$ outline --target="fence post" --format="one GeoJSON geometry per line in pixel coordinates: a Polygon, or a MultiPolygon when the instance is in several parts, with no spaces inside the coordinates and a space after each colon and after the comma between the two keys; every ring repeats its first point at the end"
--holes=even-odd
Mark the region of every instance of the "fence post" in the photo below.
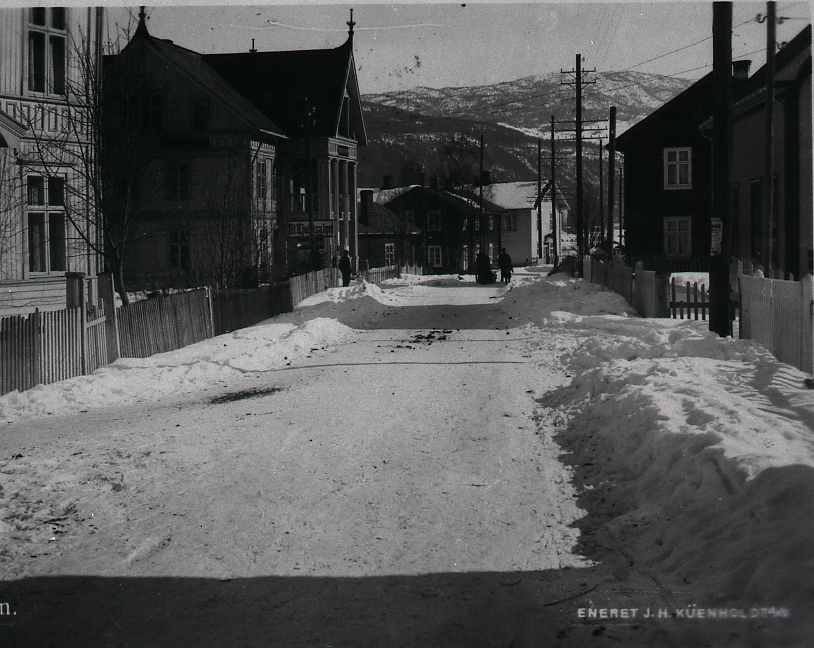
{"type": "Polygon", "coordinates": [[[41,323],[41,315],[38,307],[31,316],[32,353],[31,361],[32,381],[32,385],[36,386],[42,382],[41,369],[42,343],[40,335],[41,323]]]}
{"type": "Polygon", "coordinates": [[[115,295],[113,281],[113,277],[111,273],[100,273],[98,276],[98,288],[99,296],[102,302],[106,318],[105,325],[105,333],[107,352],[107,357],[106,361],[109,365],[121,356],[121,352],[118,325],[116,314],[115,295]]]}
{"type": "Polygon", "coordinates": [[[810,374],[814,371],[814,278],[811,274],[807,274],[800,279],[801,297],[801,329],[802,333],[800,366],[801,370],[810,374]]]}
{"type": "Polygon", "coordinates": [[[67,272],[65,275],[67,284],[66,287],[66,294],[67,308],[80,308],[80,365],[81,375],[87,374],[86,330],[85,289],[85,273],[79,272],[67,272]]]}

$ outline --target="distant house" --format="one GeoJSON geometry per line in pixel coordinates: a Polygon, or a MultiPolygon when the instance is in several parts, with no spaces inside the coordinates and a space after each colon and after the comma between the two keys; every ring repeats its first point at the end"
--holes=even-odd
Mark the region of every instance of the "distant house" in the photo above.
{"type": "MultiPolygon", "coordinates": [[[[812,195],[811,28],[810,24],[777,53],[775,61],[776,99],[774,115],[774,149],[775,153],[773,262],[772,266],[779,275],[799,277],[812,271],[812,250],[813,232],[812,195]]],[[[732,172],[733,216],[736,234],[733,239],[733,254],[744,262],[745,268],[752,264],[767,267],[762,255],[763,210],[762,205],[766,182],[764,156],[766,141],[765,119],[766,71],[765,66],[759,70],[734,94],[734,151],[732,172]]]]}
{"type": "Polygon", "coordinates": [[[665,271],[706,270],[711,248],[711,142],[699,128],[700,124],[712,114],[713,98],[712,72],[617,137],[616,149],[624,154],[624,219],[626,256],[631,264],[641,260],[647,269],[665,271]]]}
{"type": "Polygon", "coordinates": [[[415,216],[408,213],[394,211],[374,200],[374,190],[364,188],[360,192],[359,215],[359,252],[361,269],[393,265],[397,263],[414,265],[420,256],[422,240],[422,231],[414,225],[415,216]]]}
{"type": "Polygon", "coordinates": [[[493,183],[484,187],[484,195],[491,202],[505,210],[503,218],[502,245],[511,257],[514,264],[536,264],[541,257],[544,263],[552,263],[555,244],[558,256],[563,254],[562,240],[563,229],[567,224],[569,208],[567,202],[558,195],[556,199],[557,237],[556,242],[553,235],[553,221],[550,186],[547,181],[542,182],[543,195],[539,203],[539,213],[537,208],[538,186],[536,181],[530,182],[513,182],[493,183]],[[542,228],[538,227],[541,221],[542,228]]]}
{"type": "Polygon", "coordinates": [[[149,35],[142,15],[133,39],[118,56],[105,57],[105,89],[118,95],[106,98],[109,152],[104,159],[112,213],[130,213],[140,222],[123,264],[129,286],[143,288],[192,283],[244,285],[276,275],[299,271],[319,257],[324,266],[343,248],[348,248],[355,263],[358,257],[358,228],[355,197],[357,147],[366,141],[350,34],[345,44],[335,49],[203,55],[149,35]],[[128,151],[131,140],[136,167],[126,172],[115,154],[128,151]]]}
{"type": "Polygon", "coordinates": [[[481,241],[494,266],[500,253],[498,245],[498,228],[506,210],[483,198],[482,219],[479,192],[463,189],[440,189],[434,181],[431,187],[415,185],[404,187],[374,191],[373,201],[384,206],[407,221],[412,222],[422,233],[415,263],[424,266],[425,272],[444,273],[467,272],[474,267],[474,261],[481,248],[481,241]]]}
{"type": "Polygon", "coordinates": [[[85,182],[95,163],[93,148],[77,155],[80,145],[89,138],[80,118],[82,99],[78,94],[99,62],[104,10],[56,7],[0,8],[0,315],[66,308],[66,272],[84,273],[87,301],[96,302],[96,276],[102,265],[99,251],[98,206],[85,182]],[[90,53],[81,64],[70,64],[77,52],[90,53]]]}

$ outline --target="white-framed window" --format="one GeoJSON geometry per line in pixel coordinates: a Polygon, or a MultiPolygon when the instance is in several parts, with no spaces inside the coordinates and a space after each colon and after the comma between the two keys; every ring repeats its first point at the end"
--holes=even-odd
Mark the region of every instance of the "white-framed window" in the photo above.
{"type": "Polygon", "coordinates": [[[464,231],[464,232],[468,230],[469,222],[469,221],[468,217],[464,216],[462,219],[462,231],[464,231]]]}
{"type": "Polygon", "coordinates": [[[43,176],[31,174],[26,177],[27,189],[26,213],[28,240],[28,264],[30,273],[43,274],[63,272],[67,270],[67,248],[66,219],[64,211],[64,176],[43,176]]]}
{"type": "Polygon", "coordinates": [[[462,271],[467,271],[469,267],[469,245],[462,245],[462,271]]]}
{"type": "Polygon", "coordinates": [[[427,247],[428,255],[428,263],[433,267],[442,267],[442,249],[440,245],[430,245],[427,247]]]}
{"type": "Polygon", "coordinates": [[[29,91],[43,94],[66,95],[66,37],[67,9],[63,7],[30,7],[28,19],[28,62],[27,70],[29,91]]]}
{"type": "Polygon", "coordinates": [[[189,269],[190,265],[189,232],[185,230],[169,230],[169,265],[170,269],[185,270],[189,269]]]}
{"type": "Polygon", "coordinates": [[[395,265],[395,243],[384,243],[384,248],[385,266],[395,265]]]}
{"type": "Polygon", "coordinates": [[[686,216],[684,217],[665,217],[664,222],[664,247],[667,258],[689,257],[691,254],[691,217],[686,216]]]}
{"type": "Polygon", "coordinates": [[[506,231],[517,231],[517,214],[508,214],[503,217],[504,229],[506,231]]]}
{"type": "Polygon", "coordinates": [[[441,231],[441,212],[436,210],[427,211],[427,231],[441,231]]]}
{"type": "Polygon", "coordinates": [[[491,232],[494,228],[494,225],[495,217],[490,215],[490,216],[486,217],[488,218],[488,228],[491,232]]]}
{"type": "Polygon", "coordinates": [[[691,148],[664,148],[664,189],[686,189],[692,187],[692,161],[691,148]]]}
{"type": "Polygon", "coordinates": [[[492,265],[497,265],[497,248],[496,244],[490,242],[488,245],[488,254],[490,261],[492,265]]]}

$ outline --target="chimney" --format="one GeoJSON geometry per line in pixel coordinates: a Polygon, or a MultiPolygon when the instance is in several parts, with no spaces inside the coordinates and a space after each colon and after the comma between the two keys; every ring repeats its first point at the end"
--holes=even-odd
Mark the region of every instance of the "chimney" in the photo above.
{"type": "Polygon", "coordinates": [[[438,177],[432,177],[430,180],[430,188],[437,191],[439,188],[439,181],[438,177]]]}
{"type": "Polygon", "coordinates": [[[361,198],[360,221],[364,224],[369,224],[373,211],[373,190],[365,189],[360,192],[361,198]]]}
{"type": "Polygon", "coordinates": [[[491,172],[488,170],[483,170],[481,178],[481,182],[484,186],[487,185],[491,184],[491,172]]]}
{"type": "Polygon", "coordinates": [[[383,175],[382,185],[382,189],[389,189],[393,188],[392,186],[393,176],[391,175],[383,175]]]}
{"type": "Polygon", "coordinates": [[[751,60],[740,60],[732,62],[732,67],[733,82],[742,83],[748,79],[750,70],[751,60]]]}

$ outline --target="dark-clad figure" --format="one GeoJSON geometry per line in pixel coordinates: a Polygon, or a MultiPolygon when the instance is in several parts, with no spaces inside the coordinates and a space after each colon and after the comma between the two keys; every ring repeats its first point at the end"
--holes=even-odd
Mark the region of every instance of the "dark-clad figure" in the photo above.
{"type": "Polygon", "coordinates": [[[349,256],[349,251],[346,249],[342,249],[342,256],[338,263],[338,268],[342,274],[343,283],[343,287],[347,287],[350,282],[352,268],[349,256]]]}
{"type": "Polygon", "coordinates": [[[513,268],[512,261],[510,255],[506,252],[506,248],[502,248],[501,253],[498,258],[498,265],[501,272],[501,281],[507,283],[511,280],[511,276],[513,268]]]}
{"type": "Polygon", "coordinates": [[[477,282],[481,284],[491,284],[494,280],[491,268],[491,262],[488,255],[482,251],[477,254],[476,261],[476,269],[477,273],[476,278],[477,282]]]}

